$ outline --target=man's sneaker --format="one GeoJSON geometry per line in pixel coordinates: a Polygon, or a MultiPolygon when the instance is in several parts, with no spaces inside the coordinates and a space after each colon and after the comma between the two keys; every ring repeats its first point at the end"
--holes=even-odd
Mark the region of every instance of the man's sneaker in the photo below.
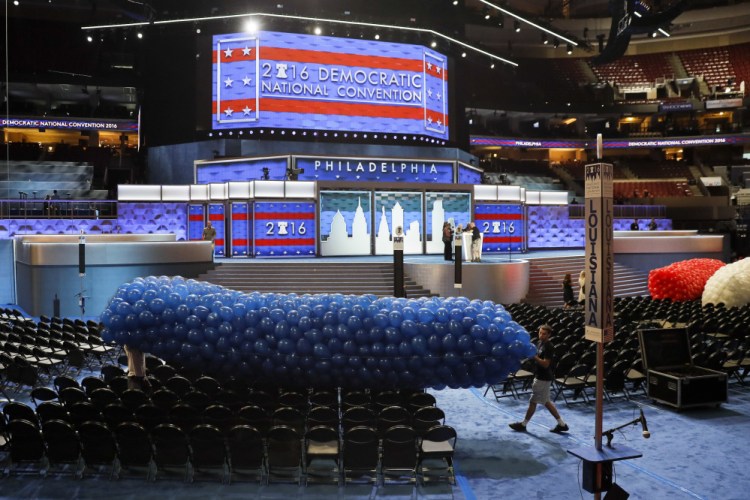
{"type": "Polygon", "coordinates": [[[509,424],[509,426],[512,430],[520,432],[526,432],[526,426],[521,422],[517,422],[509,424]]]}
{"type": "Polygon", "coordinates": [[[564,425],[557,424],[555,428],[551,429],[550,432],[559,433],[568,432],[569,428],[567,424],[562,424],[564,425]]]}

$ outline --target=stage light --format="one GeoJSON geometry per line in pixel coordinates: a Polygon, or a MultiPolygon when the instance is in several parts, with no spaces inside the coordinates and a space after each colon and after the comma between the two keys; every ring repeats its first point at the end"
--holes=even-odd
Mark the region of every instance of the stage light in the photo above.
{"type": "Polygon", "coordinates": [[[380,39],[380,35],[376,33],[374,37],[375,40],[379,40],[380,39]]]}
{"type": "Polygon", "coordinates": [[[504,28],[504,16],[500,15],[497,18],[497,26],[500,28],[504,28]]]}
{"type": "Polygon", "coordinates": [[[436,48],[437,46],[437,42],[433,40],[430,44],[431,49],[432,48],[436,48]]]}
{"type": "Polygon", "coordinates": [[[491,62],[490,69],[494,69],[495,68],[495,64],[493,62],[492,64],[491,62]]]}
{"type": "Polygon", "coordinates": [[[637,17],[641,18],[642,16],[643,15],[639,13],[641,12],[636,11],[635,10],[634,15],[637,17]]]}
{"type": "Polygon", "coordinates": [[[542,42],[544,45],[548,45],[549,43],[548,37],[547,34],[543,33],[542,36],[542,42]]]}
{"type": "Polygon", "coordinates": [[[655,38],[657,37],[657,32],[651,32],[650,35],[650,37],[655,38]]]}
{"type": "Polygon", "coordinates": [[[201,29],[200,28],[196,28],[196,34],[200,34],[201,33],[201,29]]]}
{"type": "Polygon", "coordinates": [[[453,5],[456,6],[457,6],[459,2],[457,1],[459,0],[453,0],[453,5]]]}
{"type": "Polygon", "coordinates": [[[462,52],[461,55],[462,58],[465,58],[467,54],[465,53],[467,52],[462,52]]]}
{"type": "Polygon", "coordinates": [[[316,26],[313,31],[315,35],[321,35],[322,33],[322,29],[318,26],[316,26]]]}
{"type": "Polygon", "coordinates": [[[87,42],[93,42],[93,38],[91,36],[87,36],[86,38],[87,42]]]}
{"type": "Polygon", "coordinates": [[[138,32],[136,36],[137,36],[138,39],[142,39],[143,37],[143,36],[142,32],[138,32]]]}
{"type": "Polygon", "coordinates": [[[514,22],[514,28],[515,32],[520,32],[521,30],[521,26],[519,21],[517,20],[515,21],[514,22]]]}
{"type": "Polygon", "coordinates": [[[491,16],[489,9],[490,8],[485,7],[484,9],[483,7],[483,16],[485,20],[490,20],[491,16]]]}
{"type": "Polygon", "coordinates": [[[558,39],[556,37],[553,41],[553,46],[555,49],[558,48],[560,43],[558,39]]]}
{"type": "Polygon", "coordinates": [[[671,36],[669,32],[668,32],[662,28],[658,28],[658,31],[664,35],[665,37],[669,37],[671,36]]]}
{"type": "Polygon", "coordinates": [[[16,6],[18,6],[20,4],[19,0],[14,0],[13,4],[16,6]]]}
{"type": "Polygon", "coordinates": [[[245,21],[244,26],[244,31],[248,33],[252,34],[256,33],[259,29],[260,25],[258,20],[254,18],[250,18],[245,21]]]}
{"type": "Polygon", "coordinates": [[[567,54],[570,55],[573,53],[573,48],[571,44],[567,44],[567,54]]]}

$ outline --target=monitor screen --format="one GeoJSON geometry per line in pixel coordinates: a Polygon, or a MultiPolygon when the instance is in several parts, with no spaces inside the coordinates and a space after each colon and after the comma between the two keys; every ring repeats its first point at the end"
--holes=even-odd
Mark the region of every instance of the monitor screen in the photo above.
{"type": "Polygon", "coordinates": [[[448,60],[446,56],[423,46],[361,39],[261,31],[254,34],[238,33],[213,36],[212,90],[212,128],[216,130],[256,128],[403,134],[426,136],[445,140],[449,139],[448,79],[448,60]]]}

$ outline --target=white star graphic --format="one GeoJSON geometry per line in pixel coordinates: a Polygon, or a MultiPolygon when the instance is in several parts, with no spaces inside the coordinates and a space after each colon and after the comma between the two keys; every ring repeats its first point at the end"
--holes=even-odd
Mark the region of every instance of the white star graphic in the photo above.
{"type": "Polygon", "coordinates": [[[224,51],[225,57],[225,58],[229,58],[233,56],[232,55],[233,49],[229,48],[228,48],[224,51]]]}
{"type": "Polygon", "coordinates": [[[242,80],[243,82],[243,86],[245,86],[250,85],[250,84],[252,80],[249,76],[246,75],[242,80]]]}
{"type": "Polygon", "coordinates": [[[228,118],[229,117],[235,112],[230,108],[226,108],[224,111],[224,112],[228,118]]]}
{"type": "Polygon", "coordinates": [[[249,116],[252,111],[252,109],[248,106],[247,106],[242,110],[244,115],[245,116],[249,116]]]}
{"type": "Polygon", "coordinates": [[[436,66],[436,71],[439,75],[441,72],[442,68],[440,66],[436,66]]]}
{"type": "Polygon", "coordinates": [[[437,94],[436,95],[436,99],[439,100],[441,99],[441,94],[439,93],[437,94]]]}
{"type": "Polygon", "coordinates": [[[439,128],[442,124],[441,120],[437,119],[439,120],[436,122],[439,128]]]}
{"type": "Polygon", "coordinates": [[[432,119],[433,118],[429,117],[428,116],[427,121],[430,124],[432,124],[432,119]]]}
{"type": "Polygon", "coordinates": [[[231,87],[233,83],[233,81],[230,77],[226,77],[228,78],[223,82],[225,83],[225,87],[231,87]]]}
{"type": "Polygon", "coordinates": [[[427,92],[429,97],[432,97],[432,93],[431,89],[428,89],[427,92]]]}
{"type": "Polygon", "coordinates": [[[428,70],[432,69],[432,64],[429,62],[427,62],[427,68],[428,70]]]}
{"type": "Polygon", "coordinates": [[[250,48],[246,46],[246,47],[242,49],[243,55],[243,56],[247,56],[251,54],[252,48],[250,48]]]}

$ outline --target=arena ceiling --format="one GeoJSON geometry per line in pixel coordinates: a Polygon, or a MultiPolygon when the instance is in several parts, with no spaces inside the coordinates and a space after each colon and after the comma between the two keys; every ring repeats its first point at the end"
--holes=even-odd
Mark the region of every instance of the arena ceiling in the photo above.
{"type": "MultiPolygon", "coordinates": [[[[567,57],[564,41],[557,50],[551,42],[555,37],[548,35],[548,45],[543,43],[544,32],[522,22],[520,32],[514,29],[514,19],[506,14],[500,27],[498,12],[491,5],[501,6],[521,17],[577,43],[572,57],[595,57],[599,50],[599,39],[606,39],[612,22],[609,12],[611,0],[480,0],[452,0],[269,0],[208,2],[204,0],[18,0],[18,6],[9,0],[5,4],[9,43],[2,51],[10,72],[8,80],[26,83],[11,86],[16,97],[50,101],[93,102],[99,99],[132,108],[139,81],[138,69],[139,45],[134,31],[106,29],[94,33],[94,43],[86,44],[81,26],[145,23],[175,19],[214,18],[252,12],[262,12],[430,29],[467,42],[505,58],[514,60],[527,57],[567,57]]],[[[631,38],[629,54],[677,50],[750,41],[750,0],[690,0],[683,13],[667,26],[670,37],[651,38],[647,33],[631,38]]],[[[643,8],[661,11],[682,0],[638,0],[643,8]]],[[[397,39],[398,29],[389,34],[397,39]]]]}

